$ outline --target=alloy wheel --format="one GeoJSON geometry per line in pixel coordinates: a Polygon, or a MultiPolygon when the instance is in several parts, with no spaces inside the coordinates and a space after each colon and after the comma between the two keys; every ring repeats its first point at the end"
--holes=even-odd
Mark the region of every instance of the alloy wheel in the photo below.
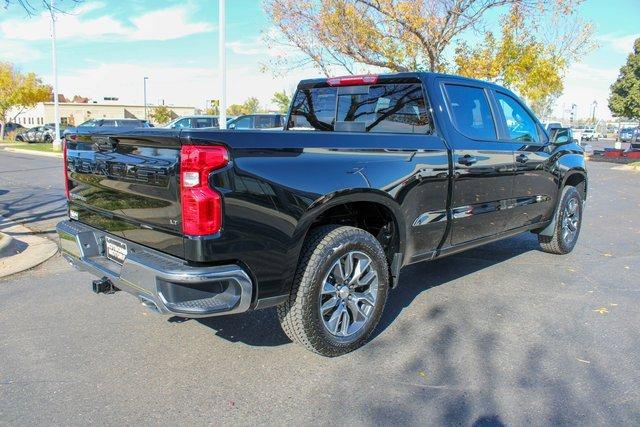
{"type": "Polygon", "coordinates": [[[378,295],[378,274],[370,257],[361,251],[350,251],[334,262],[325,276],[320,295],[320,316],[327,331],[337,337],[350,337],[362,329],[372,317],[378,295]]]}

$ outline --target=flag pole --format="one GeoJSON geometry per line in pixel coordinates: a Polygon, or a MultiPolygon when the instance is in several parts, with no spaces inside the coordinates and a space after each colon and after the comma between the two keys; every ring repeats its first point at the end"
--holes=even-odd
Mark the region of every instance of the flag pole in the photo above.
{"type": "Polygon", "coordinates": [[[55,6],[55,0],[51,0],[50,4],[51,24],[52,55],[52,63],[54,83],[53,85],[54,99],[54,120],[55,134],[52,142],[54,151],[61,151],[60,128],[60,118],[58,94],[58,82],[56,48],[55,6]]]}
{"type": "Polygon", "coordinates": [[[225,31],[225,0],[219,0],[219,23],[218,27],[219,41],[219,64],[220,86],[219,118],[219,129],[226,129],[226,60],[225,31]]]}

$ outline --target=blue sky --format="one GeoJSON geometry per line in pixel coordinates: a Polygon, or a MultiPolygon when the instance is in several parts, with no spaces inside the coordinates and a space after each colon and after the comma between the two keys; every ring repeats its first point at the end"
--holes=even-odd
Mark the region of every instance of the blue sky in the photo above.
{"type": "MultiPolygon", "coordinates": [[[[116,96],[125,102],[142,103],[142,78],[148,76],[148,102],[203,107],[207,99],[218,98],[217,69],[217,2],[209,0],[170,1],[166,0],[96,1],[87,0],[74,7],[70,0],[57,0],[71,12],[58,18],[58,60],[61,92],[68,96],[76,94],[98,99],[104,96],[116,96]]],[[[609,88],[631,49],[633,40],[640,35],[640,0],[586,0],[581,9],[582,15],[594,23],[599,48],[583,58],[568,71],[565,81],[565,94],[558,100],[557,112],[573,103],[577,104],[580,117],[589,115],[591,102],[598,101],[598,115],[609,116],[606,100],[609,88]]],[[[261,39],[261,33],[273,30],[258,0],[227,0],[228,94],[229,102],[241,102],[249,96],[256,96],[267,107],[273,92],[284,89],[291,91],[299,79],[319,75],[314,69],[295,70],[282,78],[261,72],[261,65],[280,50],[276,47],[268,48],[261,39]]],[[[51,65],[48,17],[44,13],[28,18],[16,5],[6,10],[0,9],[0,59],[14,62],[24,71],[34,71],[51,83],[51,65]]]]}

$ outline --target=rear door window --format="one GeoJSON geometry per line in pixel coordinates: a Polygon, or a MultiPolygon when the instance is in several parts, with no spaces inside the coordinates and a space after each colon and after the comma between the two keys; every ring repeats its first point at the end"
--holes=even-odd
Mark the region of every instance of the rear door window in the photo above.
{"type": "Polygon", "coordinates": [[[485,91],[479,87],[451,84],[446,84],[445,86],[453,121],[456,128],[459,132],[471,139],[496,139],[496,130],[493,117],[485,91]]]}

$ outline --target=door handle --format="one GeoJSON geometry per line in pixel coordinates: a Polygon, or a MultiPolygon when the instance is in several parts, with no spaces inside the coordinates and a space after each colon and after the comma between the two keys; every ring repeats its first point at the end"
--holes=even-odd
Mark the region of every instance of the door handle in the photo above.
{"type": "Polygon", "coordinates": [[[516,157],[516,162],[521,163],[525,163],[529,160],[528,156],[524,154],[521,154],[516,157]]]}
{"type": "Polygon", "coordinates": [[[458,162],[459,164],[468,166],[472,165],[478,161],[478,159],[474,156],[468,155],[468,154],[458,158],[458,162]]]}

